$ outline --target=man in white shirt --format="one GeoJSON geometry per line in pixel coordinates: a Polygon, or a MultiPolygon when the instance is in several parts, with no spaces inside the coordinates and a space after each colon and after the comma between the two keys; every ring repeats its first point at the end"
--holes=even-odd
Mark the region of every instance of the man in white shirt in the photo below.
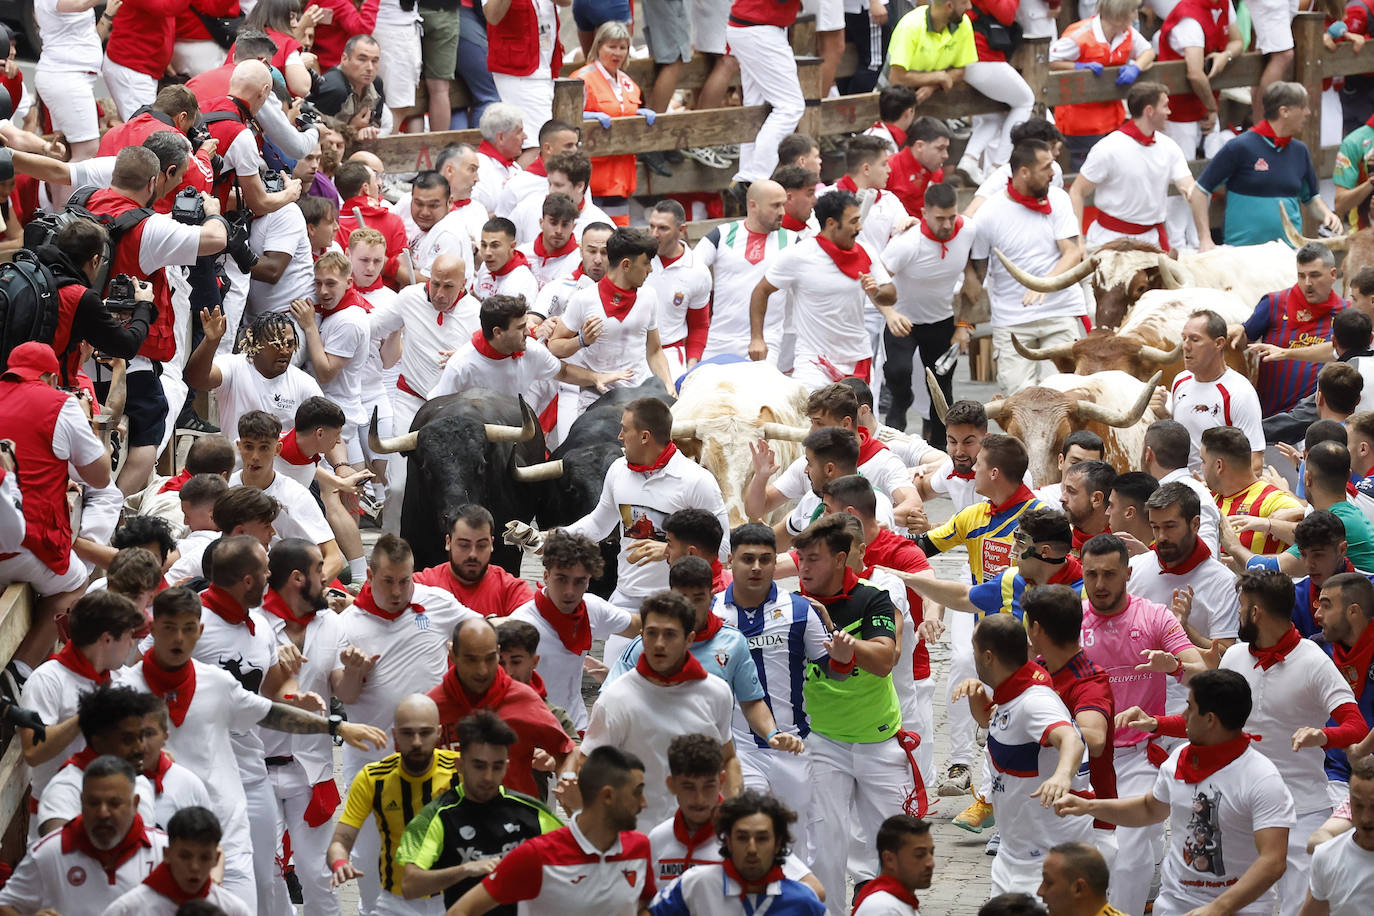
{"type": "MultiPolygon", "coordinates": [[[[470,274],[474,266],[474,251],[480,235],[480,227],[486,218],[481,207],[469,208],[470,200],[461,207],[452,204],[450,183],[438,170],[420,172],[412,183],[410,194],[397,203],[393,209],[401,218],[406,228],[408,245],[419,279],[427,277],[435,258],[442,254],[451,253],[462,258],[470,274]],[[472,217],[474,213],[481,217],[474,226],[472,217]]],[[[469,148],[469,155],[475,157],[475,153],[469,148]]]]}
{"type": "Polygon", "coordinates": [[[865,241],[875,254],[881,256],[891,238],[914,222],[899,199],[892,193],[883,191],[888,182],[890,171],[887,142],[881,138],[866,136],[851,138],[846,149],[846,172],[829,190],[849,191],[857,196],[864,211],[860,238],[865,241]]]}
{"type": "Polygon", "coordinates": [[[1198,497],[1201,515],[1198,535],[1215,557],[1220,556],[1219,537],[1220,513],[1213,496],[1203,483],[1191,474],[1189,468],[1189,455],[1192,448],[1188,429],[1173,419],[1162,419],[1151,423],[1146,432],[1140,467],[1162,485],[1178,481],[1189,487],[1198,497]]]}
{"type": "Polygon", "coordinates": [[[1312,854],[1310,890],[1303,912],[1309,916],[1359,916],[1368,905],[1370,895],[1374,893],[1374,758],[1366,757],[1355,762],[1351,768],[1349,809],[1354,829],[1321,844],[1312,854]]]}
{"type": "Polygon", "coordinates": [[[524,254],[517,249],[517,237],[515,227],[509,219],[491,218],[483,225],[479,249],[481,264],[469,284],[469,290],[479,301],[493,295],[523,296],[527,302],[536,301],[539,285],[524,254]]]}
{"type": "Polygon", "coordinates": [[[488,211],[492,211],[507,181],[523,169],[514,161],[521,155],[525,139],[524,116],[519,107],[503,102],[489,104],[483,111],[479,126],[483,140],[477,150],[478,166],[478,177],[472,192],[473,200],[482,204],[488,211]]]}
{"type": "Polygon", "coordinates": [[[606,245],[615,228],[611,223],[593,223],[583,230],[578,247],[579,261],[571,271],[546,283],[540,290],[538,298],[531,306],[531,313],[542,322],[535,335],[546,340],[556,327],[550,320],[562,315],[572,295],[582,288],[596,284],[605,275],[607,268],[606,245]]]}
{"type": "MultiPolygon", "coordinates": [[[[578,149],[555,154],[548,159],[546,165],[547,194],[562,193],[574,201],[578,214],[573,231],[575,237],[579,236],[584,227],[594,222],[612,222],[611,218],[600,208],[589,200],[588,191],[592,167],[590,158],[578,149]]],[[[538,234],[542,197],[536,193],[523,198],[512,211],[509,218],[516,228],[517,241],[522,244],[530,242],[538,234]]]]}
{"type": "Polygon", "coordinates": [[[550,282],[573,272],[580,263],[581,257],[574,228],[578,215],[577,207],[572,198],[560,193],[549,193],[542,201],[538,234],[531,240],[520,245],[518,249],[524,255],[541,290],[550,282]]]}
{"type": "Polygon", "coordinates": [[[312,373],[319,381],[323,393],[343,409],[347,422],[343,430],[350,464],[361,467],[363,460],[362,446],[367,420],[362,407],[362,388],[371,345],[371,330],[368,304],[351,284],[352,265],[347,256],[336,252],[328,252],[315,262],[315,296],[311,298],[292,300],[291,311],[304,337],[312,373]]]}
{"type": "Polygon", "coordinates": [[[882,822],[874,843],[879,858],[880,874],[855,894],[853,916],[917,916],[916,891],[930,887],[934,869],[934,842],[929,823],[908,814],[894,814],[882,822]]]}
{"type": "Polygon", "coordinates": [[[551,157],[559,153],[578,150],[580,143],[579,129],[563,120],[551,119],[541,126],[538,133],[538,158],[525,169],[511,176],[500,193],[492,210],[492,215],[509,218],[518,204],[529,196],[542,197],[550,193],[548,167],[551,157]]]}
{"type": "Polygon", "coordinates": [[[250,233],[249,243],[259,262],[250,270],[246,316],[249,321],[268,312],[288,312],[290,301],[311,295],[314,283],[311,246],[304,217],[299,206],[289,205],[264,215],[255,215],[250,233]]]}
{"type": "Polygon", "coordinates": [[[1027,360],[1016,353],[1010,341],[1013,332],[1023,344],[1040,347],[1071,343],[1085,333],[1083,318],[1087,313],[1082,290],[1074,283],[1056,292],[1041,293],[1025,288],[999,259],[989,260],[996,250],[1025,272],[1046,278],[1071,270],[1082,260],[1079,228],[1068,194],[1051,186],[1054,162],[1049,144],[1037,139],[1016,144],[1010,162],[1012,175],[1006,187],[991,197],[978,211],[980,229],[972,252],[975,268],[983,279],[992,309],[993,347],[998,356],[999,390],[1013,394],[1053,373],[1053,364],[1027,360]]]}
{"type": "Polygon", "coordinates": [[[710,271],[685,243],[686,212],[679,202],[662,199],[648,214],[649,229],[658,243],[658,251],[652,262],[652,271],[644,284],[655,291],[658,301],[658,325],[671,376],[676,378],[700,361],[709,333],[712,280],[710,271]]]}
{"type": "Polygon", "coordinates": [[[128,891],[104,911],[104,916],[175,916],[181,903],[198,899],[216,907],[227,916],[250,916],[252,911],[241,901],[212,880],[212,871],[221,854],[221,827],[213,812],[204,807],[190,806],[175,813],[166,825],[168,842],[163,861],[155,867],[143,883],[128,891]]]}

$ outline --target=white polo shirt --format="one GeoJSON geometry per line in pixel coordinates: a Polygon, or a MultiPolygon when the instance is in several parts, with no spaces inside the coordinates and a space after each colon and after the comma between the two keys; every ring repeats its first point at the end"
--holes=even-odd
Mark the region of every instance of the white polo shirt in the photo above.
{"type": "Polygon", "coordinates": [[[1356,844],[1353,831],[1349,831],[1317,847],[1312,856],[1310,884],[1310,892],[1313,899],[1328,903],[1330,916],[1363,916],[1374,893],[1374,851],[1364,849],[1356,844]]]}
{"type": "Polygon", "coordinates": [[[601,299],[600,283],[580,290],[570,297],[562,319],[565,326],[574,330],[580,329],[589,317],[602,317],[602,333],[591,345],[576,352],[570,361],[596,372],[609,372],[627,368],[634,370],[634,375],[630,380],[615,383],[615,387],[634,387],[647,380],[651,374],[647,360],[647,333],[657,329],[658,306],[656,294],[648,285],[637,290],[635,303],[623,319],[614,319],[607,315],[601,299]]]}
{"type": "MultiPolygon", "coordinates": [[[[742,220],[718,226],[700,240],[694,250],[700,264],[713,270],[713,300],[710,326],[703,358],[726,354],[747,356],[750,337],[750,301],[754,289],[778,256],[798,244],[798,235],[791,230],[781,229],[765,234],[750,232],[742,220]]],[[[771,359],[775,360],[784,335],[787,295],[775,292],[770,298],[764,325],[764,337],[769,349],[771,359]]]]}
{"type": "Polygon", "coordinates": [[[415,284],[403,290],[392,300],[376,307],[371,314],[373,338],[383,338],[402,328],[403,345],[402,354],[397,366],[408,388],[422,395],[432,389],[440,377],[440,352],[458,350],[479,327],[480,302],[471,295],[462,296],[447,313],[438,313],[432,304],[425,284],[415,284]]]}
{"type": "MultiPolygon", "coordinates": [[[[565,710],[578,731],[586,731],[588,721],[587,705],[582,695],[584,654],[574,655],[565,648],[557,632],[536,607],[533,600],[512,611],[509,619],[522,620],[534,626],[540,634],[537,670],[546,686],[548,702],[565,710]]],[[[593,639],[604,639],[625,630],[631,623],[631,612],[588,592],[584,597],[593,639]]]]}
{"type": "MultiPolygon", "coordinates": [[[[770,262],[764,277],[778,290],[789,294],[798,305],[794,314],[797,363],[801,363],[804,357],[825,357],[842,371],[874,355],[865,323],[866,310],[873,307],[858,280],[843,273],[812,237],[799,243],[770,262]]],[[[892,280],[875,251],[860,239],[854,244],[864,246],[873,264],[869,271],[880,286],[892,280]]]]}
{"type": "Polygon", "coordinates": [[[493,295],[523,296],[527,305],[536,302],[538,295],[539,285],[529,267],[522,265],[514,267],[502,275],[496,277],[484,262],[477,270],[476,274],[470,277],[469,288],[471,295],[477,299],[478,303],[493,295]]]}
{"type": "Polygon", "coordinates": [[[220,370],[222,383],[215,391],[221,428],[231,441],[237,437],[237,423],[242,414],[255,410],[262,410],[276,417],[286,429],[294,427],[296,410],[303,401],[312,396],[324,396],[320,386],[315,378],[293,364],[282,374],[270,379],[263,376],[244,353],[214,357],[214,367],[220,370]]]}
{"type": "Polygon", "coordinates": [[[313,257],[305,219],[299,207],[288,205],[270,213],[254,218],[250,233],[250,248],[259,255],[275,252],[286,253],[289,257],[287,265],[277,283],[270,283],[250,278],[247,302],[247,314],[254,317],[271,312],[288,313],[290,302],[297,298],[312,297],[314,288],[313,257]]]}
{"type": "Polygon", "coordinates": [[[159,793],[157,782],[150,778],[155,797],[154,807],[156,823],[164,828],[174,813],[186,807],[198,806],[213,810],[213,802],[204,781],[195,773],[180,763],[171,762],[161,780],[161,789],[159,793]]]}
{"type": "Polygon", "coordinates": [[[1058,242],[1081,235],[1070,198],[1062,189],[1051,187],[1048,192],[1052,212],[1047,215],[1036,212],[1010,199],[1004,184],[978,211],[979,228],[972,251],[971,258],[989,260],[985,286],[991,305],[991,322],[994,327],[1010,327],[1047,318],[1082,316],[1086,313],[1082,290],[1076,285],[1045,295],[1042,301],[1034,305],[1022,305],[1027,289],[1014,279],[992,252],[995,247],[1025,271],[1041,276],[1049,274],[1062,256],[1058,242]]]}
{"type": "Polygon", "coordinates": [[[624,831],[610,848],[602,853],[583,835],[574,816],[567,826],[524,842],[503,857],[494,871],[481,881],[483,886],[499,904],[517,904],[519,916],[635,916],[651,899],[655,890],[648,837],[636,831],[624,831]]]}
{"type": "Polygon", "coordinates": [[[503,359],[493,359],[478,351],[470,340],[457,350],[449,360],[438,382],[427,396],[432,399],[473,389],[483,388],[511,395],[522,395],[536,410],[541,406],[533,396],[534,388],[541,383],[552,382],[562,369],[562,361],[553,355],[542,342],[530,338],[522,355],[510,356],[503,359]]]}
{"type": "MultiPolygon", "coordinates": [[[[282,508],[273,523],[278,539],[300,537],[318,545],[334,540],[334,535],[315,499],[308,489],[296,481],[280,473],[274,473],[273,482],[262,491],[277,500],[282,508]]],[[[230,487],[242,485],[242,471],[236,471],[231,475],[229,483],[230,487]]]]}
{"type": "Polygon", "coordinates": [[[12,907],[20,913],[31,914],[44,909],[72,916],[103,913],[109,905],[142,882],[163,859],[168,842],[166,833],[145,825],[143,842],[112,872],[106,872],[98,861],[70,840],[67,831],[56,831],[40,840],[18,864],[0,892],[0,906],[12,907]]]}
{"type": "MultiPolygon", "coordinates": [[[[518,250],[524,254],[540,289],[540,297],[547,285],[575,271],[582,261],[581,250],[574,239],[568,251],[561,255],[545,257],[537,253],[535,240],[519,245],[518,250]]],[[[537,301],[526,303],[533,309],[537,301]]]]}
{"type": "MultiPolygon", "coordinates": [[[[81,696],[97,689],[100,685],[73,671],[54,658],[50,658],[36,667],[23,686],[20,698],[21,705],[37,713],[43,722],[54,725],[76,715],[81,696]]],[[[64,765],[68,757],[83,750],[87,743],[78,730],[67,747],[49,761],[30,767],[30,782],[34,800],[41,799],[42,790],[64,765]]]]}
{"type": "Polygon", "coordinates": [[[1262,411],[1257,393],[1247,378],[1228,365],[1219,378],[1210,382],[1198,381],[1190,371],[1181,372],[1174,380],[1168,402],[1168,408],[1173,418],[1189,431],[1191,442],[1189,471],[1201,471],[1200,443],[1202,434],[1205,430],[1219,426],[1235,426],[1245,433],[1253,451],[1264,451],[1268,445],[1262,427],[1262,411]]]}
{"type": "Polygon", "coordinates": [[[944,243],[931,239],[923,233],[924,224],[918,225],[891,240],[882,255],[883,264],[890,272],[897,291],[896,310],[915,324],[928,324],[950,319],[953,314],[953,302],[962,288],[964,269],[967,265],[977,232],[977,225],[973,220],[960,217],[953,237],[944,243]]]}
{"type": "Polygon", "coordinates": [[[349,306],[319,319],[319,332],[324,351],[331,357],[343,357],[346,361],[330,381],[321,383],[322,392],[343,410],[348,424],[360,425],[368,421],[362,406],[362,383],[370,345],[371,335],[369,313],[359,306],[349,306]]]}
{"type": "Polygon", "coordinates": [[[692,249],[684,244],[683,254],[665,265],[660,255],[655,255],[652,261],[652,270],[645,282],[645,287],[653,289],[658,301],[657,321],[661,340],[665,346],[684,342],[688,332],[687,317],[689,310],[707,308],[711,298],[712,280],[710,272],[692,249]]]}

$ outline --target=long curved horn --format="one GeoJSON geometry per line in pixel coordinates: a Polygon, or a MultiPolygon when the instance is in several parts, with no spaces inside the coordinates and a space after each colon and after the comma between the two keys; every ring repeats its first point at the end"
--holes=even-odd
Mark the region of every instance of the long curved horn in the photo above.
{"type": "Polygon", "coordinates": [[[512,476],[517,482],[530,483],[556,479],[563,475],[563,460],[554,460],[521,467],[512,468],[512,476]]]}
{"type": "Polygon", "coordinates": [[[368,440],[369,448],[373,454],[385,454],[409,452],[415,449],[418,441],[418,431],[408,432],[400,436],[381,438],[378,433],[378,410],[374,407],[369,425],[368,440]]]}
{"type": "Polygon", "coordinates": [[[943,424],[950,407],[934,374],[931,369],[925,368],[927,384],[934,409],[939,421],[943,424]]]}
{"type": "Polygon", "coordinates": [[[539,430],[537,418],[521,396],[519,402],[523,418],[523,423],[521,427],[493,424],[484,424],[484,429],[487,440],[493,443],[518,443],[531,441],[539,430]]]}
{"type": "Polygon", "coordinates": [[[1006,402],[1004,398],[998,398],[984,406],[987,419],[991,421],[996,421],[1000,423],[1007,411],[1006,402]]]}
{"type": "Polygon", "coordinates": [[[1052,360],[1064,358],[1071,358],[1073,354],[1073,344],[1063,344],[1045,348],[1033,348],[1023,345],[1014,333],[1011,336],[1013,346],[1017,353],[1027,360],[1052,360]]]}
{"type": "Polygon", "coordinates": [[[1162,372],[1157,371],[1144,386],[1136,402],[1128,409],[1112,409],[1088,400],[1080,399],[1075,402],[1075,411],[1081,420],[1094,420],[1115,428],[1126,428],[1134,425],[1140,420],[1148,406],[1155,389],[1162,376],[1162,372]]]}
{"type": "Polygon", "coordinates": [[[1322,244],[1332,251],[1343,251],[1347,249],[1348,241],[1348,235],[1334,236],[1327,238],[1309,238],[1301,235],[1294,226],[1285,208],[1279,203],[1279,209],[1286,237],[1291,245],[1296,249],[1310,243],[1322,244]]]}
{"type": "Polygon", "coordinates": [[[1175,362],[1182,357],[1182,348],[1181,343],[1167,351],[1146,345],[1142,346],[1139,352],[1140,358],[1148,363],[1156,365],[1167,365],[1175,362]]]}
{"type": "Polygon", "coordinates": [[[689,439],[696,438],[697,422],[690,420],[674,421],[672,425],[671,437],[674,439],[689,439]]]}
{"type": "Polygon", "coordinates": [[[779,423],[764,423],[762,430],[763,438],[797,442],[803,441],[811,432],[810,428],[793,426],[779,423]]]}
{"type": "Polygon", "coordinates": [[[994,247],[993,252],[1017,282],[1029,289],[1037,292],[1046,293],[1056,292],[1078,283],[1093,272],[1096,266],[1095,257],[1089,256],[1073,267],[1062,273],[1047,277],[1041,277],[1027,272],[1019,267],[998,249],[994,247]]]}
{"type": "Polygon", "coordinates": [[[1165,289],[1174,290],[1182,288],[1187,285],[1183,276],[1174,262],[1167,254],[1160,254],[1158,262],[1160,271],[1161,279],[1165,289]]]}

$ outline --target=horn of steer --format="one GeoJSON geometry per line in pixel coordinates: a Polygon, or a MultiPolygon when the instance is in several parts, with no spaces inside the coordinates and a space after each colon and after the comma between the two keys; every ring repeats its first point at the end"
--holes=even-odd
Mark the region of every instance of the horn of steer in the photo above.
{"type": "Polygon", "coordinates": [[[512,475],[517,482],[528,483],[557,479],[563,475],[563,460],[554,460],[526,466],[513,468],[512,475]]]}
{"type": "Polygon", "coordinates": [[[1335,236],[1315,239],[1302,236],[1294,226],[1285,208],[1279,203],[1280,214],[1286,237],[1291,245],[1296,249],[1310,243],[1322,244],[1332,251],[1343,251],[1347,249],[1348,235],[1335,236]]]}
{"type": "Polygon", "coordinates": [[[1167,254],[1161,253],[1158,261],[1162,283],[1165,289],[1172,290],[1183,288],[1186,284],[1183,277],[1174,261],[1167,254]]]}
{"type": "Polygon", "coordinates": [[[370,419],[368,438],[369,447],[373,454],[385,454],[407,452],[415,449],[418,439],[418,432],[408,432],[400,436],[381,438],[378,433],[378,413],[375,406],[370,419]]]}
{"type": "Polygon", "coordinates": [[[926,378],[934,409],[939,420],[943,424],[949,409],[949,405],[935,376],[931,369],[926,368],[926,378]]]}
{"type": "Polygon", "coordinates": [[[1084,399],[1076,400],[1074,408],[1080,420],[1094,420],[1115,428],[1124,428],[1132,426],[1139,421],[1148,407],[1155,388],[1162,376],[1162,372],[1157,371],[1144,386],[1135,404],[1128,408],[1114,410],[1084,399]]]}
{"type": "Polygon", "coordinates": [[[792,426],[778,423],[764,423],[762,430],[763,438],[796,442],[802,442],[810,432],[809,428],[792,426]]]}
{"type": "Polygon", "coordinates": [[[530,441],[538,431],[538,422],[532,410],[521,396],[519,402],[523,418],[523,423],[521,427],[493,424],[484,424],[484,429],[487,440],[494,443],[518,443],[530,441]]]}
{"type": "Polygon", "coordinates": [[[1167,351],[1146,345],[1141,347],[1139,354],[1140,358],[1145,362],[1157,365],[1166,365],[1174,362],[1181,358],[1182,352],[1181,342],[1171,350],[1167,351]]]}
{"type": "Polygon", "coordinates": [[[690,439],[696,437],[697,421],[683,420],[685,421],[675,421],[672,426],[671,437],[674,439],[690,439]]]}
{"type": "Polygon", "coordinates": [[[1089,256],[1065,272],[1047,277],[1041,277],[1027,272],[1019,267],[998,249],[994,247],[993,252],[1016,281],[1030,290],[1043,293],[1056,292],[1067,288],[1079,282],[1092,273],[1096,266],[1095,257],[1089,256]]]}
{"type": "Polygon", "coordinates": [[[1071,358],[1073,353],[1073,344],[1063,344],[1046,348],[1033,348],[1023,345],[1014,333],[1011,336],[1013,346],[1017,353],[1025,359],[1034,361],[1043,360],[1052,360],[1062,358],[1071,358]]]}

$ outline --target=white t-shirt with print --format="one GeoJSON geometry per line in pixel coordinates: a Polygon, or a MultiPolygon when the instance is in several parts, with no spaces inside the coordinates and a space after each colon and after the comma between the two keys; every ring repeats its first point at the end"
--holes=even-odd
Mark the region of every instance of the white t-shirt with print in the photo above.
{"type": "Polygon", "coordinates": [[[214,357],[214,365],[221,373],[222,383],[215,391],[221,427],[228,438],[236,440],[238,419],[245,413],[255,410],[262,410],[276,417],[285,428],[294,428],[296,410],[305,399],[314,396],[323,396],[321,388],[315,378],[296,366],[289,366],[285,372],[273,378],[266,378],[254,367],[249,357],[241,353],[214,357]]]}

